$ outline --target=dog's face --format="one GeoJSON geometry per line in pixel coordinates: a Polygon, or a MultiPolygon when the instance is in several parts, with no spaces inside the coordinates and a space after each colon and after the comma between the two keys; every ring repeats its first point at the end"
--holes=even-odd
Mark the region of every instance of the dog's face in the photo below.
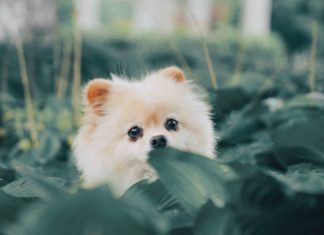
{"type": "Polygon", "coordinates": [[[99,79],[91,81],[85,90],[89,112],[97,116],[97,121],[91,133],[89,133],[91,141],[97,142],[98,148],[103,151],[107,150],[107,159],[113,150],[116,157],[125,160],[130,158],[134,158],[145,161],[149,152],[153,149],[169,146],[184,150],[196,152],[200,153],[204,155],[211,156],[212,152],[210,144],[213,144],[213,136],[208,107],[192,90],[192,86],[185,79],[183,72],[179,68],[172,67],[157,72],[147,76],[144,80],[131,82],[116,78],[112,81],[99,79]]]}
{"type": "MultiPolygon", "coordinates": [[[[137,165],[140,172],[134,172],[139,176],[126,176],[127,180],[133,179],[132,183],[141,178],[146,169],[146,162],[149,152],[154,149],[168,146],[197,153],[207,157],[213,157],[215,140],[212,123],[209,116],[209,107],[194,90],[194,86],[186,80],[183,72],[179,68],[169,67],[148,75],[143,80],[131,81],[115,77],[111,80],[95,79],[89,82],[85,89],[85,113],[83,125],[76,138],[74,146],[75,154],[78,166],[88,184],[94,184],[117,175],[127,175],[130,169],[135,169],[137,165]]],[[[131,184],[125,182],[125,188],[131,184]]],[[[116,179],[117,183],[121,179],[116,179]]]]}

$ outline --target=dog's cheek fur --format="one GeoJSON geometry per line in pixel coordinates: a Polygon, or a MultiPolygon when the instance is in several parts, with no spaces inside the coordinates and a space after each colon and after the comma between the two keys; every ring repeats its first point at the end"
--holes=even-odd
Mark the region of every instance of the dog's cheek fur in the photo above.
{"type": "Polygon", "coordinates": [[[215,157],[215,135],[214,135],[212,122],[209,117],[209,109],[207,105],[198,101],[199,106],[194,109],[189,107],[191,106],[179,107],[179,111],[180,115],[178,117],[180,123],[178,131],[173,131],[169,132],[170,146],[186,151],[194,152],[206,157],[213,158],[215,157]],[[192,115],[193,112],[196,115],[192,115]]]}
{"type": "Polygon", "coordinates": [[[126,131],[123,130],[124,126],[122,124],[123,120],[121,117],[126,115],[117,111],[109,116],[102,117],[94,131],[90,135],[85,131],[86,125],[82,127],[75,141],[75,154],[78,168],[81,170],[82,178],[86,187],[93,187],[99,184],[106,183],[110,183],[115,193],[118,195],[125,191],[130,185],[144,178],[149,178],[152,180],[156,178],[156,175],[153,170],[146,162],[150,146],[141,139],[133,143],[128,140],[126,131]]]}

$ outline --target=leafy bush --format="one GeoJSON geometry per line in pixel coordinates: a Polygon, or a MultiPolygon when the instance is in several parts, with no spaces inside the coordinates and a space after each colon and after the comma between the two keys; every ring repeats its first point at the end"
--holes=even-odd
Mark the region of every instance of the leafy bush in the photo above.
{"type": "MultiPolygon", "coordinates": [[[[285,0],[287,1],[273,0],[272,18],[272,22],[271,22],[273,30],[277,32],[281,35],[285,42],[288,48],[292,52],[297,50],[302,50],[309,47],[311,40],[311,35],[312,21],[315,20],[319,23],[320,29],[320,37],[318,38],[323,38],[324,28],[324,6],[322,2],[315,0],[285,0]]],[[[320,41],[320,47],[324,49],[324,44],[320,41]]]]}
{"type": "MultiPolygon", "coordinates": [[[[242,88],[229,88],[219,91],[211,97],[212,103],[222,103],[215,113],[214,121],[221,137],[219,144],[217,160],[211,160],[192,154],[170,149],[160,150],[152,153],[148,162],[157,170],[160,177],[158,181],[150,184],[144,181],[133,186],[119,199],[114,198],[106,186],[91,190],[79,189],[76,172],[69,158],[61,158],[57,151],[55,142],[50,136],[41,138],[44,143],[38,148],[20,150],[19,154],[10,154],[11,158],[2,158],[0,169],[1,186],[0,195],[0,217],[1,231],[5,234],[43,234],[49,231],[53,234],[80,234],[85,232],[107,234],[239,234],[320,234],[323,228],[324,158],[323,140],[324,116],[323,95],[319,93],[294,96],[284,99],[278,98],[284,103],[275,111],[270,111],[266,91],[257,97],[246,94],[242,88]],[[239,93],[241,98],[233,99],[239,93]]],[[[275,89],[285,89],[279,86],[275,89]]]]}
{"type": "MultiPolygon", "coordinates": [[[[135,38],[127,40],[114,38],[107,40],[84,39],[82,46],[82,56],[81,69],[83,81],[98,77],[109,77],[110,73],[123,74],[130,76],[141,76],[143,71],[155,69],[168,65],[177,65],[187,70],[188,74],[193,79],[197,79],[203,85],[210,86],[208,69],[200,40],[182,36],[172,38],[135,38]]],[[[34,97],[42,98],[48,94],[56,93],[58,80],[62,71],[62,63],[69,64],[68,71],[66,78],[69,86],[72,76],[72,66],[73,52],[67,62],[63,58],[65,42],[53,42],[53,45],[39,41],[26,43],[24,46],[31,89],[34,97]]],[[[246,42],[243,65],[240,71],[243,75],[248,72],[252,72],[258,76],[271,76],[276,73],[286,60],[283,46],[277,38],[246,42]]],[[[240,56],[240,45],[243,40],[237,32],[228,30],[207,38],[211,57],[220,85],[224,86],[233,75],[240,56]]],[[[23,93],[19,76],[19,66],[15,48],[10,44],[1,44],[0,49],[0,67],[2,71],[3,89],[15,97],[22,98],[23,93]]]]}
{"type": "MultiPolygon", "coordinates": [[[[82,72],[84,80],[99,76],[106,76],[108,72],[124,72],[130,75],[140,75],[145,65],[149,70],[173,63],[184,66],[189,77],[198,79],[206,87],[213,110],[213,120],[220,137],[217,150],[219,158],[212,160],[190,153],[169,149],[152,152],[149,161],[159,174],[159,180],[153,183],[142,181],[134,185],[120,198],[114,197],[106,185],[90,190],[82,189],[78,181],[78,174],[71,158],[70,147],[76,127],[69,99],[60,99],[53,95],[56,71],[52,64],[52,46],[40,45],[37,51],[26,50],[29,65],[43,67],[39,69],[28,70],[33,81],[36,129],[38,133],[39,145],[31,145],[28,122],[23,102],[19,97],[20,82],[14,48],[7,46],[0,47],[7,52],[0,60],[8,70],[8,92],[1,94],[0,137],[0,234],[202,234],[321,234],[323,230],[324,209],[324,134],[324,93],[308,93],[307,73],[296,75],[287,61],[281,44],[275,37],[264,41],[242,41],[237,33],[231,32],[225,35],[214,35],[207,39],[211,55],[221,86],[218,90],[211,88],[206,64],[199,41],[180,38],[172,42],[177,45],[176,50],[167,39],[151,40],[145,38],[138,40],[110,40],[106,42],[84,42],[82,72]],[[238,60],[242,63],[236,71],[238,60]],[[44,49],[46,56],[41,56],[44,49]]],[[[322,90],[320,81],[324,78],[319,77],[317,89],[322,90]]]]}

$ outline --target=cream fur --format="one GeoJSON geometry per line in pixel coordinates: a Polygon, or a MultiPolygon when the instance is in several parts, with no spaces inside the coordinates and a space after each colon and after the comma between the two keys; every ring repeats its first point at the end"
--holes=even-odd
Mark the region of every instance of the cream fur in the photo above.
{"type": "Polygon", "coordinates": [[[82,179],[86,187],[93,187],[100,184],[106,183],[110,184],[114,192],[119,195],[133,184],[145,178],[152,180],[156,179],[156,173],[147,163],[148,154],[151,150],[150,143],[151,137],[158,135],[165,135],[168,141],[168,145],[183,150],[195,152],[210,158],[214,158],[215,138],[212,122],[210,118],[210,109],[201,96],[195,91],[194,86],[189,81],[172,79],[169,75],[162,70],[149,74],[143,80],[131,81],[113,76],[112,81],[107,80],[109,84],[109,91],[103,105],[104,114],[99,116],[86,103],[86,108],[84,122],[78,133],[74,143],[74,154],[77,166],[80,170],[82,179]],[[130,141],[127,134],[129,129],[135,125],[142,127],[144,131],[143,137],[134,142],[130,141]],[[179,129],[175,131],[167,131],[164,127],[164,123],[167,118],[175,118],[179,123],[179,129]]]}

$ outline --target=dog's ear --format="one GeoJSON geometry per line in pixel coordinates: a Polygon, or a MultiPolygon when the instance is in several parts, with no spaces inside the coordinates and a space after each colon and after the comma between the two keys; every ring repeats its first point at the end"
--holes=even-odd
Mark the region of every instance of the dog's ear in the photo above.
{"type": "Polygon", "coordinates": [[[169,66],[171,67],[167,67],[160,70],[157,72],[176,81],[177,82],[184,82],[186,80],[184,72],[179,68],[175,66],[169,66]]]}
{"type": "Polygon", "coordinates": [[[84,94],[86,101],[86,105],[90,107],[98,116],[100,116],[104,115],[104,105],[106,101],[111,88],[111,82],[105,79],[97,78],[98,79],[91,80],[86,86],[84,90],[84,94]]]}

